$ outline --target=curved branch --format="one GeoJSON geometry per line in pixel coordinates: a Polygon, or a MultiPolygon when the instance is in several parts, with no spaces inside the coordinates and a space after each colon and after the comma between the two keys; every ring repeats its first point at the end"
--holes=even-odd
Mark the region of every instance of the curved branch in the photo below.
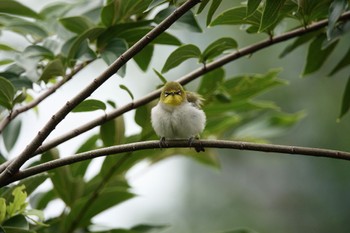
{"type": "Polygon", "coordinates": [[[90,63],[92,62],[92,60],[83,63],[79,65],[70,72],[69,74],[65,75],[63,79],[50,87],[43,93],[35,99],[29,103],[25,105],[15,109],[6,117],[0,122],[0,134],[1,134],[7,125],[20,114],[31,109],[35,107],[52,94],[63,85],[73,78],[74,76],[90,63]]]}
{"type": "Polygon", "coordinates": [[[50,119],[37,135],[15,159],[5,169],[0,175],[0,184],[4,183],[8,179],[19,170],[22,165],[29,159],[47,137],[72,109],[88,97],[98,88],[121,68],[128,61],[158,36],[171,26],[177,20],[194,6],[200,2],[200,0],[188,0],[178,8],[155,28],[154,28],[125,52],[98,77],[91,83],[74,97],[70,100],[61,108],[50,119]]]}
{"type": "Polygon", "coordinates": [[[167,145],[160,147],[159,141],[155,140],[145,141],[119,145],[103,148],[81,153],[71,156],[58,159],[28,168],[18,172],[8,179],[1,185],[6,185],[13,182],[44,172],[57,168],[90,159],[109,155],[114,156],[114,155],[126,152],[132,152],[140,150],[164,148],[189,148],[199,146],[206,148],[221,148],[243,150],[289,154],[295,154],[309,156],[322,157],[346,160],[350,161],[350,152],[315,148],[292,146],[244,142],[223,140],[197,140],[191,143],[187,140],[171,140],[167,141],[167,145]]]}
{"type": "MultiPolygon", "coordinates": [[[[242,57],[256,52],[275,44],[315,31],[327,26],[329,20],[323,20],[308,26],[307,29],[303,27],[265,40],[247,47],[243,48],[236,52],[234,52],[212,62],[208,63],[204,66],[195,70],[179,79],[177,81],[184,85],[205,74],[217,68],[242,57]]],[[[120,116],[125,113],[148,103],[157,98],[160,94],[160,90],[156,90],[141,98],[112,111],[66,133],[45,143],[36,150],[33,156],[44,152],[87,131],[110,120],[120,116]]],[[[350,20],[350,12],[346,12],[341,16],[339,20],[350,20]]]]}

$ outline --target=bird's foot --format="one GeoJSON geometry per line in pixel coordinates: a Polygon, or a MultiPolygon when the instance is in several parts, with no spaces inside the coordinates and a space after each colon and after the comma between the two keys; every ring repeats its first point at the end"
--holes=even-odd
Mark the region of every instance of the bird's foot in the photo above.
{"type": "Polygon", "coordinates": [[[194,148],[196,151],[197,152],[205,152],[205,150],[201,142],[198,137],[190,137],[189,140],[189,144],[191,148],[193,143],[193,142],[197,140],[199,143],[198,145],[194,146],[194,148]]]}
{"type": "Polygon", "coordinates": [[[167,142],[166,141],[165,137],[161,137],[159,143],[159,147],[162,148],[160,149],[165,148],[169,146],[167,142]]]}

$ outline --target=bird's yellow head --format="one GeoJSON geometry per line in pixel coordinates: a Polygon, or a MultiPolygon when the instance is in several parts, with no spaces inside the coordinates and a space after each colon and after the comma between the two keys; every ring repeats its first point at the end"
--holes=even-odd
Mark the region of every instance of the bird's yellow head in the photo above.
{"type": "Polygon", "coordinates": [[[186,99],[186,94],[184,89],[179,83],[175,82],[167,82],[164,86],[161,93],[160,99],[162,103],[167,104],[173,106],[177,106],[184,102],[186,99]]]}

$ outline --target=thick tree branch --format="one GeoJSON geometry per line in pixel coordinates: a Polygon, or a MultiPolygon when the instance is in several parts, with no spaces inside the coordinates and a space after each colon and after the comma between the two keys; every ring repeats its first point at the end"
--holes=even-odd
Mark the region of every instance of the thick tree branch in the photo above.
{"type": "Polygon", "coordinates": [[[89,96],[99,87],[114,74],[128,61],[158,36],[171,26],[173,23],[194,6],[200,2],[200,0],[188,0],[178,8],[162,22],[148,33],[125,52],[96,79],[69,101],[61,108],[57,112],[38,133],[37,135],[18,156],[6,168],[0,175],[0,185],[7,182],[5,181],[19,170],[19,169],[34,153],[42,143],[55,128],[65,117],[71,110],[89,96]]]}
{"type": "Polygon", "coordinates": [[[35,107],[48,97],[54,93],[55,93],[57,89],[58,89],[70,80],[80,71],[90,63],[92,61],[88,61],[81,64],[80,64],[75,68],[60,81],[50,87],[43,93],[35,99],[29,103],[25,105],[15,109],[6,117],[0,122],[0,134],[1,134],[6,126],[14,119],[20,114],[29,110],[35,107]]]}
{"type": "MultiPolygon", "coordinates": [[[[314,148],[293,146],[266,144],[245,142],[222,140],[199,140],[195,141],[190,145],[188,140],[169,140],[166,145],[161,148],[189,148],[198,146],[202,146],[205,148],[221,148],[243,150],[289,154],[295,154],[309,156],[332,158],[335,159],[350,160],[350,152],[346,152],[333,150],[314,148]]],[[[5,182],[1,184],[2,186],[31,176],[57,168],[86,160],[104,156],[113,156],[121,153],[139,151],[137,150],[156,149],[160,149],[160,143],[156,140],[151,141],[145,141],[119,145],[103,148],[81,153],[71,156],[58,159],[25,169],[16,173],[5,182]]],[[[197,156],[201,156],[200,152],[197,156]]]]}
{"type": "MultiPolygon", "coordinates": [[[[206,64],[206,66],[201,67],[182,77],[178,80],[182,85],[186,84],[203,75],[230,62],[234,61],[244,56],[254,53],[270,46],[323,28],[328,25],[328,20],[323,20],[308,26],[307,29],[303,27],[265,40],[252,45],[248,46],[214,61],[206,64]]],[[[42,153],[89,130],[121,115],[148,103],[157,98],[160,94],[160,90],[156,90],[141,98],[119,108],[112,111],[89,122],[66,133],[45,143],[36,150],[34,155],[42,153]]],[[[350,20],[350,12],[346,12],[338,19],[344,21],[346,20],[350,20]]]]}

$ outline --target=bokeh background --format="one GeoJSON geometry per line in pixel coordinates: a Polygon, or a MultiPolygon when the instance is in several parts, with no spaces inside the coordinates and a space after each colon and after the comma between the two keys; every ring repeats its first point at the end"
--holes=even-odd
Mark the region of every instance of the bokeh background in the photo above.
{"type": "MultiPolygon", "coordinates": [[[[209,167],[182,156],[173,157],[151,166],[146,162],[137,165],[128,175],[133,190],[138,196],[131,200],[98,216],[93,220],[101,226],[128,227],[141,223],[148,223],[171,226],[164,233],[204,233],[217,232],[238,228],[248,228],[260,232],[284,233],[305,232],[337,232],[341,233],[350,232],[350,163],[346,161],[293,155],[274,154],[248,151],[220,150],[221,169],[209,167]]],[[[301,111],[305,112],[305,117],[291,129],[281,133],[278,137],[268,138],[271,143],[326,148],[350,151],[349,131],[350,132],[349,114],[337,122],[343,93],[349,73],[349,68],[343,70],[333,77],[326,77],[334,65],[345,52],[344,48],[350,39],[348,34],[321,69],[312,75],[305,77],[300,76],[306,60],[307,46],[301,47],[283,59],[279,59],[279,55],[290,41],[279,44],[238,60],[225,66],[227,77],[245,73],[264,73],[273,68],[283,68],[280,77],[288,81],[289,85],[278,87],[258,98],[276,102],[283,111],[293,113],[301,111]]],[[[97,61],[80,73],[76,78],[41,105],[38,113],[31,112],[23,115],[25,121],[21,135],[16,147],[9,156],[16,155],[49,117],[72,96],[77,92],[76,88],[90,81],[105,69],[106,65],[102,61],[97,61]],[[52,106],[52,101],[57,104],[52,106]]],[[[141,97],[161,83],[150,68],[147,73],[141,72],[133,62],[128,62],[126,78],[121,79],[115,75],[92,96],[104,100],[113,99],[119,106],[130,102],[129,96],[118,88],[119,84],[127,85],[136,98],[141,97]]],[[[265,38],[265,35],[248,35],[237,27],[223,26],[212,28],[205,28],[205,20],[201,14],[197,19],[204,30],[202,34],[172,30],[185,43],[194,43],[202,49],[219,37],[228,36],[237,40],[240,48],[265,38]]],[[[91,114],[70,115],[50,137],[59,135],[80,122],[91,119],[91,114]]],[[[173,47],[157,46],[150,66],[160,70],[173,47]]],[[[199,65],[194,61],[189,61],[165,75],[170,80],[175,80],[199,65]]],[[[64,144],[59,148],[62,155],[70,155],[91,132],[64,144]]],[[[20,48],[25,42],[8,33],[2,33],[0,40],[20,48]]],[[[139,128],[133,121],[133,112],[125,115],[128,135],[138,132],[139,128]]],[[[22,0],[20,2],[37,10],[54,1],[22,0]]],[[[58,201],[51,204],[46,211],[47,217],[54,216],[63,205],[58,201]]],[[[97,159],[89,169],[90,174],[94,174],[101,163],[102,159],[97,159]]],[[[219,13],[233,4],[224,0],[219,13]]],[[[198,84],[198,80],[186,86],[194,91],[198,84]]],[[[50,184],[46,183],[41,187],[44,191],[50,184]]]]}

